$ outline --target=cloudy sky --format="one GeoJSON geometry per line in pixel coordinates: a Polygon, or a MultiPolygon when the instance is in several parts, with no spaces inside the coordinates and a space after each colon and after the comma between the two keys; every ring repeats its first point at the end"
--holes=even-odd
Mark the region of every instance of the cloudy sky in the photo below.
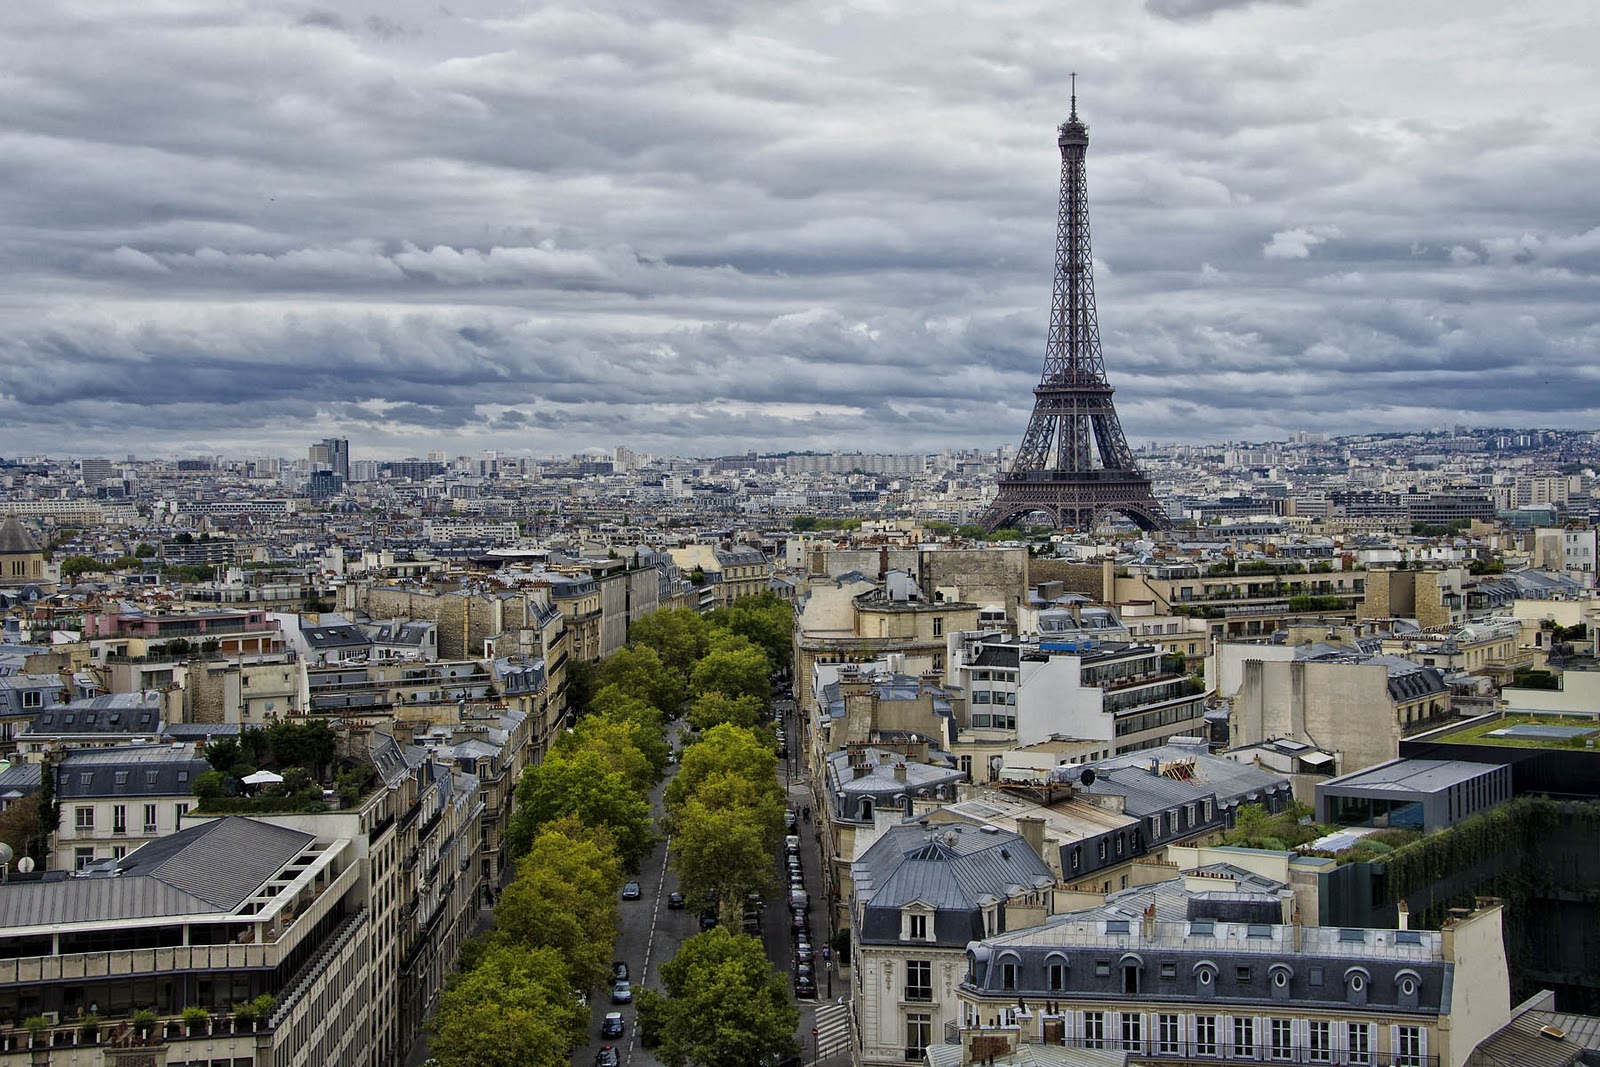
{"type": "Polygon", "coordinates": [[[1600,104],[1594,0],[966,0],[325,0],[57,0],[0,5],[0,454],[300,454],[311,439],[347,434],[357,458],[496,448],[545,456],[613,446],[681,454],[811,448],[897,451],[1015,444],[1027,422],[1047,325],[1059,164],[1053,127],[1066,116],[1071,70],[1090,132],[1089,181],[1104,358],[1129,440],[1279,439],[1291,432],[1483,425],[1600,426],[1600,104]]]}

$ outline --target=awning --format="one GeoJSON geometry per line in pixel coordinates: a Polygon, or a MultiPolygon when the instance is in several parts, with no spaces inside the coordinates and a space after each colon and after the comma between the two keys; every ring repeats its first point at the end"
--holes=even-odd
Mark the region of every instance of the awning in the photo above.
{"type": "Polygon", "coordinates": [[[1320,767],[1334,762],[1334,757],[1329,754],[1318,752],[1314,752],[1302,755],[1298,758],[1303,762],[1314,767],[1320,767]]]}

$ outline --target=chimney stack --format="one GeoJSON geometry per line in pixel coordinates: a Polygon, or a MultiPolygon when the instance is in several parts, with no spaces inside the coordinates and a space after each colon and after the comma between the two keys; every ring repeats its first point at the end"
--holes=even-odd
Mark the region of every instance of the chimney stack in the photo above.
{"type": "Polygon", "coordinates": [[[1048,859],[1045,855],[1044,833],[1045,829],[1045,820],[1038,816],[1023,816],[1016,820],[1018,832],[1032,851],[1048,864],[1048,859]]]}
{"type": "Polygon", "coordinates": [[[894,777],[897,782],[904,783],[907,781],[907,770],[905,762],[901,761],[894,764],[894,777]]]}

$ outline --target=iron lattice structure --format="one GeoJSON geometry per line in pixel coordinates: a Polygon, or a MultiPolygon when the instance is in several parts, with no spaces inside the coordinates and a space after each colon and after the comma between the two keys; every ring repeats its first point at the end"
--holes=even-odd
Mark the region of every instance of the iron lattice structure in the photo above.
{"type": "Polygon", "coordinates": [[[1112,402],[1113,389],[1106,380],[1096,315],[1085,170],[1088,129],[1078,116],[1074,91],[1070,118],[1057,128],[1061,160],[1061,185],[1051,319],[1041,381],[1034,390],[1035,406],[1014,463],[1000,481],[997,496],[979,522],[992,531],[1034,511],[1047,513],[1059,529],[1090,530],[1109,512],[1121,512],[1144,530],[1166,529],[1171,522],[1154,497],[1149,479],[1136,466],[1112,402]]]}

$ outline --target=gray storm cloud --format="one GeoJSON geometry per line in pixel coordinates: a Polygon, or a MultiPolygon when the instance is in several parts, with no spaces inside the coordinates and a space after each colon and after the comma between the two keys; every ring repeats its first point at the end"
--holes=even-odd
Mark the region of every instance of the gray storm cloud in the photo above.
{"type": "Polygon", "coordinates": [[[307,4],[169,0],[129,6],[78,0],[0,10],[0,452],[297,451],[313,436],[346,431],[369,453],[484,448],[561,452],[619,443],[666,452],[852,447],[890,451],[1013,444],[1027,420],[1047,321],[1058,173],[1054,136],[1074,70],[1091,136],[1089,180],[1105,360],[1125,428],[1136,442],[1454,424],[1594,425],[1600,418],[1600,234],[1592,208],[1596,117],[1581,0],[1299,3],[1172,0],[1074,7],[1003,0],[972,13],[947,3],[716,3],[504,2],[307,4]]]}

